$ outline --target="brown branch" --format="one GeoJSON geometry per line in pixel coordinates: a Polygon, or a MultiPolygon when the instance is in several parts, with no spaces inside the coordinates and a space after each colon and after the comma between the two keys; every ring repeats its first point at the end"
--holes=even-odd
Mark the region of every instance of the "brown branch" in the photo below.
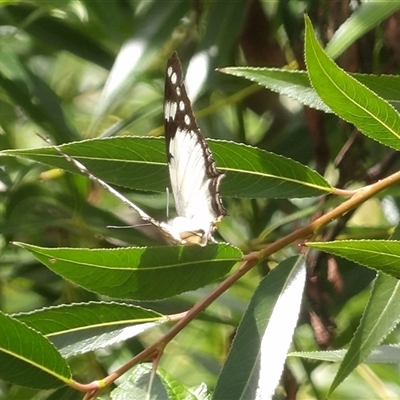
{"type": "MultiPolygon", "coordinates": [[[[142,361],[156,357],[173,338],[186,326],[245,274],[260,261],[268,257],[279,250],[299,240],[303,240],[318,232],[321,228],[350,211],[375,195],[396,183],[400,182],[400,172],[397,172],[392,175],[382,180],[357,191],[352,197],[332,210],[305,226],[300,228],[263,249],[259,251],[251,253],[245,256],[241,265],[236,271],[222,282],[208,295],[197,303],[189,310],[185,313],[180,314],[181,318],[172,328],[153,344],[134,357],[127,363],[109,375],[104,380],[96,381],[86,385],[73,382],[72,386],[78,390],[87,392],[84,400],[92,400],[100,389],[110,384],[135,365],[142,361]]],[[[176,315],[172,318],[176,319],[176,315]]]]}

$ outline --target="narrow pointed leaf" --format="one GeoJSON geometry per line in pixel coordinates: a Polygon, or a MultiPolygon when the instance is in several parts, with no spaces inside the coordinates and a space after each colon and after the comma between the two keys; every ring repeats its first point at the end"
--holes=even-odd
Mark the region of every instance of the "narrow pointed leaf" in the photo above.
{"type": "Polygon", "coordinates": [[[155,326],[169,320],[158,313],[138,306],[113,302],[91,302],[64,305],[46,308],[27,313],[21,313],[13,316],[17,319],[25,323],[45,335],[59,350],[62,355],[67,358],[74,355],[81,354],[115,344],[133,337],[155,326]]]}
{"type": "Polygon", "coordinates": [[[218,399],[271,399],[278,384],[300,310],[302,295],[305,282],[305,266],[302,258],[291,258],[282,262],[263,279],[253,296],[240,324],[225,364],[218,379],[213,398],[218,399]]]}
{"type": "MultiPolygon", "coordinates": [[[[333,392],[338,385],[362,362],[371,362],[370,358],[377,347],[395,327],[398,323],[400,318],[400,313],[398,305],[400,301],[400,287],[398,279],[379,272],[373,284],[368,303],[356,332],[350,343],[349,348],[330,388],[330,392],[333,392]]],[[[390,238],[396,240],[400,238],[400,230],[398,225],[390,238]]],[[[390,355],[395,356],[394,348],[390,355]]],[[[387,356],[387,350],[381,356],[387,356]]],[[[390,362],[387,357],[384,362],[390,362]]],[[[385,350],[383,346],[380,347],[385,350]]]]}
{"type": "Polygon", "coordinates": [[[166,399],[168,398],[166,390],[159,378],[158,372],[155,375],[153,379],[152,374],[152,368],[147,364],[141,364],[136,366],[125,376],[125,380],[115,389],[111,392],[111,399],[116,400],[133,398],[136,399],[166,399]]]}
{"type": "Polygon", "coordinates": [[[396,110],[388,103],[337,66],[325,53],[318,42],[313,31],[310,19],[306,15],[306,48],[305,55],[310,81],[314,88],[325,104],[329,107],[341,118],[353,124],[363,133],[367,136],[387,146],[400,150],[400,117],[396,110]]]}
{"type": "MultiPolygon", "coordinates": [[[[398,279],[379,272],[373,285],[366,309],[355,334],[350,343],[349,348],[337,373],[329,391],[331,394],[360,363],[364,362],[400,321],[400,312],[398,306],[400,299],[400,285],[398,279]]],[[[400,242],[395,240],[385,241],[364,241],[328,242],[327,246],[331,244],[338,249],[330,252],[343,256],[361,264],[374,268],[374,265],[386,270],[400,264],[400,242]]],[[[397,239],[400,233],[396,230],[392,237],[397,239]]]]}
{"type": "Polygon", "coordinates": [[[400,319],[400,311],[398,306],[400,302],[400,282],[392,277],[381,273],[376,279],[366,308],[357,331],[352,339],[348,350],[329,390],[328,396],[338,387],[359,364],[365,361],[372,352],[396,326],[400,319]]]}
{"type": "Polygon", "coordinates": [[[47,389],[59,387],[71,381],[71,374],[68,366],[60,354],[52,344],[39,333],[21,322],[0,312],[0,378],[18,385],[41,389],[47,389]]]}
{"type": "Polygon", "coordinates": [[[124,381],[111,394],[111,399],[115,400],[126,399],[161,399],[184,400],[205,400],[209,398],[205,390],[190,390],[177,381],[162,368],[158,368],[153,380],[152,378],[153,370],[152,364],[146,363],[137,366],[130,371],[126,376],[124,381]]]}
{"type": "Polygon", "coordinates": [[[212,244],[202,248],[197,246],[189,247],[166,247],[102,249],[44,248],[21,243],[15,243],[33,253],[36,258],[50,269],[64,278],[90,291],[120,299],[153,300],[174,296],[183,292],[197,289],[217,280],[227,274],[235,263],[241,259],[242,255],[239,249],[227,244],[212,244]]]}
{"type": "MultiPolygon", "coordinates": [[[[249,146],[230,142],[208,140],[209,144],[217,163],[217,168],[226,173],[221,189],[222,196],[245,197],[253,198],[258,197],[289,198],[294,197],[298,198],[315,196],[330,192],[332,188],[322,176],[308,167],[290,159],[249,146]]],[[[169,186],[169,178],[166,160],[164,139],[137,137],[123,137],[119,138],[95,139],[60,146],[65,152],[75,158],[88,168],[93,174],[109,183],[141,190],[165,192],[165,188],[169,186]]],[[[3,150],[0,155],[18,156],[41,162],[56,167],[79,173],[74,166],[52,148],[43,148],[24,150],[3,150]]]]}
{"type": "Polygon", "coordinates": [[[235,67],[220,68],[219,71],[225,73],[244,78],[256,83],[266,88],[295,100],[302,104],[328,113],[333,111],[324,103],[315,91],[310,84],[308,76],[305,71],[293,71],[274,68],[235,67]]]}
{"type": "MultiPolygon", "coordinates": [[[[397,345],[381,345],[371,352],[371,354],[365,359],[364,363],[376,363],[380,364],[389,363],[393,363],[397,364],[400,363],[400,347],[397,345]]],[[[296,357],[314,360],[332,362],[339,362],[343,361],[345,356],[348,351],[347,349],[343,349],[339,350],[324,351],[306,352],[292,352],[288,354],[288,357],[296,357]]]]}
{"type": "Polygon", "coordinates": [[[324,251],[347,259],[370,268],[380,271],[398,278],[400,277],[400,241],[394,240],[344,240],[340,241],[307,243],[307,247],[316,248],[324,251]]]}
{"type": "MultiPolygon", "coordinates": [[[[218,69],[222,72],[247,79],[275,92],[286,96],[306,106],[329,113],[333,112],[321,99],[310,83],[308,75],[305,71],[296,71],[273,68],[233,67],[218,69]]],[[[400,103],[400,77],[395,75],[373,75],[352,73],[350,75],[373,91],[378,95],[391,103],[400,103]]]]}

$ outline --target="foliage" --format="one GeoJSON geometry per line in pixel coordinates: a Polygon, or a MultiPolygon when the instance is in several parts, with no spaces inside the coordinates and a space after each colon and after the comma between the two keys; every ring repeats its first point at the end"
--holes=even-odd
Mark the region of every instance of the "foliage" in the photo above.
{"type": "Polygon", "coordinates": [[[360,3],[355,9],[334,9],[336,2],[322,1],[254,2],[120,1],[122,2],[81,1],[3,2],[0,7],[2,54],[0,61],[1,228],[0,399],[78,399],[167,398],[172,399],[301,398],[386,398],[399,396],[399,379],[392,365],[399,362],[398,343],[400,254],[399,173],[400,127],[397,43],[392,38],[400,1],[360,3]],[[48,136],[67,153],[161,222],[169,203],[164,193],[169,181],[161,128],[165,61],[177,49],[187,71],[187,84],[203,134],[214,137],[208,141],[219,169],[227,174],[220,191],[229,214],[218,226],[218,243],[200,247],[164,246],[151,228],[142,226],[131,210],[91,181],[37,135],[48,136]],[[109,229],[116,225],[136,225],[136,229],[109,229]],[[327,44],[324,51],[317,37],[327,44]],[[303,18],[305,6],[310,15],[303,18]]]}

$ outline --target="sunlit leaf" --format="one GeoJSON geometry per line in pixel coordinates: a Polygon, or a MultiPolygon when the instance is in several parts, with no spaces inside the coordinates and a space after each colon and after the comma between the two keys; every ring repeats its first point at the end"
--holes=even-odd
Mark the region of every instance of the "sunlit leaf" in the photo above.
{"type": "MultiPolygon", "coordinates": [[[[400,347],[396,345],[381,345],[371,352],[371,354],[363,361],[366,363],[377,363],[381,364],[388,363],[393,363],[398,364],[400,361],[400,347]]],[[[348,350],[343,349],[341,350],[320,351],[310,352],[292,352],[288,354],[288,357],[298,357],[313,360],[332,362],[342,362],[345,356],[348,352],[348,350]]]]}
{"type": "Polygon", "coordinates": [[[227,359],[221,372],[213,395],[213,399],[267,399],[271,398],[278,384],[300,311],[300,307],[305,281],[305,265],[302,259],[291,258],[284,261],[266,276],[256,290],[245,313],[237,331],[227,359]]]}
{"type": "MultiPolygon", "coordinates": [[[[272,68],[236,67],[218,69],[222,72],[247,79],[275,92],[286,96],[306,106],[330,113],[333,111],[324,103],[311,85],[306,71],[288,70],[272,68]]],[[[376,93],[379,96],[391,103],[400,103],[400,78],[396,75],[375,75],[354,73],[349,75],[354,78],[376,93]]]]}
{"type": "Polygon", "coordinates": [[[112,302],[90,302],[84,303],[63,305],[41,309],[33,312],[16,314],[14,317],[39,331],[49,339],[59,350],[64,357],[68,357],[103,348],[126,340],[168,320],[157,312],[132,305],[112,302]]]}
{"type": "Polygon", "coordinates": [[[400,241],[394,240],[340,240],[342,241],[322,242],[313,242],[307,243],[308,247],[319,249],[324,251],[347,259],[370,268],[380,271],[398,278],[400,277],[400,241]]]}
{"type": "MultiPolygon", "coordinates": [[[[222,182],[221,192],[222,196],[244,197],[271,197],[275,198],[286,197],[308,197],[330,192],[332,188],[323,177],[311,169],[293,160],[253,147],[231,142],[208,140],[209,144],[220,170],[226,173],[226,177],[222,182]]],[[[136,189],[165,192],[165,188],[169,186],[169,179],[165,151],[164,139],[137,137],[113,138],[89,140],[61,146],[62,150],[77,159],[98,177],[110,183],[136,189]]],[[[4,150],[0,155],[10,155],[23,157],[38,161],[74,172],[78,172],[74,166],[52,148],[40,148],[25,150],[4,150]]]]}
{"type": "Polygon", "coordinates": [[[151,300],[165,298],[202,287],[224,276],[242,256],[240,250],[230,245],[224,244],[212,244],[202,248],[198,246],[186,247],[169,246],[161,247],[104,249],[45,248],[35,246],[22,243],[15,243],[33,253],[35,257],[49,268],[66,279],[90,291],[116,298],[124,299],[151,300]]]}
{"type": "Polygon", "coordinates": [[[355,125],[362,133],[379,142],[400,151],[400,117],[396,110],[384,100],[338,67],[325,53],[316,39],[309,19],[305,16],[306,24],[306,62],[311,83],[323,101],[327,105],[341,118],[355,125]]]}

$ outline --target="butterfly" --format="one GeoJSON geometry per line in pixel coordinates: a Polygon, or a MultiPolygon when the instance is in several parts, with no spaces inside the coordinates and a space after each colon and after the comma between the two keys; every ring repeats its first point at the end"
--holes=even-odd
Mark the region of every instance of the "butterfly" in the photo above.
{"type": "Polygon", "coordinates": [[[215,242],[213,235],[217,224],[227,213],[219,193],[220,184],[225,174],[217,170],[215,161],[209,148],[197,124],[184,84],[181,64],[176,51],[170,58],[167,63],[164,98],[164,120],[166,149],[172,192],[174,197],[177,216],[165,222],[158,222],[105,182],[95,176],[81,163],[62,151],[58,146],[52,145],[60,154],[73,164],[84,174],[118,198],[125,204],[136,211],[142,220],[154,226],[161,234],[167,243],[175,245],[197,245],[204,246],[210,241],[215,242]]]}
{"type": "Polygon", "coordinates": [[[222,203],[219,191],[221,181],[225,175],[217,170],[215,161],[209,148],[197,124],[184,84],[181,64],[176,52],[168,59],[166,75],[164,96],[164,119],[166,149],[172,190],[175,201],[177,217],[167,223],[173,237],[183,244],[196,244],[205,246],[209,240],[213,241],[212,234],[217,224],[227,213],[222,203]]]}

